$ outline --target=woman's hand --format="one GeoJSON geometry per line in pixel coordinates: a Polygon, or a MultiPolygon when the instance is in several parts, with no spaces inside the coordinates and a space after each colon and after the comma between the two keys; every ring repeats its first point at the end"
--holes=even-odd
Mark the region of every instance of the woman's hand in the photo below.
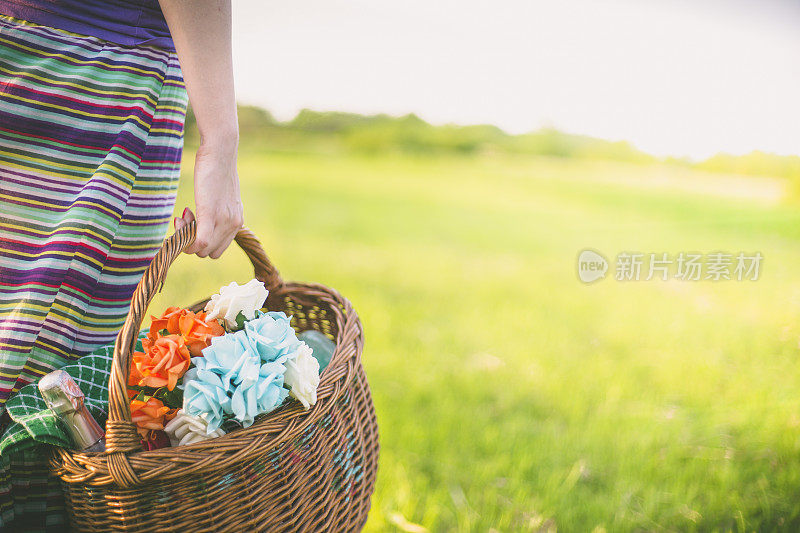
{"type": "Polygon", "coordinates": [[[175,219],[175,228],[178,229],[192,220],[197,220],[196,240],[184,251],[189,254],[195,254],[201,257],[218,258],[230,244],[243,224],[243,211],[236,167],[236,146],[208,146],[201,143],[196,156],[194,174],[195,203],[197,211],[196,217],[189,208],[185,209],[181,217],[175,219]]]}
{"type": "MultiPolygon", "coordinates": [[[[197,227],[196,240],[186,249],[186,253],[218,258],[231,242],[243,223],[242,205],[236,168],[238,141],[238,123],[234,89],[231,44],[231,0],[159,0],[173,39],[196,120],[201,140],[195,161],[194,182],[197,227]]],[[[176,230],[196,217],[188,208],[174,221],[176,230]]]]}

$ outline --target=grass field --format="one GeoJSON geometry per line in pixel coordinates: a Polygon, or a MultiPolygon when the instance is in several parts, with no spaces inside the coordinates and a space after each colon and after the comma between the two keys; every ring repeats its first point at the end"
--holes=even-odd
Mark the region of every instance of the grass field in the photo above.
{"type": "MultiPolygon", "coordinates": [[[[253,228],[286,278],[317,281],[336,287],[352,300],[367,331],[364,363],[373,391],[381,432],[381,462],[367,530],[446,531],[743,531],[798,530],[800,519],[800,209],[780,202],[782,184],[775,180],[708,175],[678,168],[506,156],[412,158],[260,153],[246,149],[240,163],[247,224],[253,228]],[[614,281],[613,276],[590,286],[578,282],[575,263],[578,252],[589,246],[612,259],[620,252],[762,252],[762,278],[755,282],[614,281]]],[[[233,279],[245,281],[252,276],[239,251],[214,262],[185,257],[176,264],[155,307],[192,302],[233,279]]],[[[178,206],[191,204],[189,171],[178,206]]]]}

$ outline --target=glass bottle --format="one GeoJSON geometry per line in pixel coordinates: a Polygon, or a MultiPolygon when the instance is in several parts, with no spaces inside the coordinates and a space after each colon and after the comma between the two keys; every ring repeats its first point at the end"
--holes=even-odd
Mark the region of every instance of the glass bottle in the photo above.
{"type": "Polygon", "coordinates": [[[63,370],[56,370],[44,376],[39,382],[38,387],[45,402],[62,421],[68,430],[71,436],[77,451],[92,452],[103,452],[105,448],[104,432],[84,404],[84,394],[69,374],[63,370]]]}

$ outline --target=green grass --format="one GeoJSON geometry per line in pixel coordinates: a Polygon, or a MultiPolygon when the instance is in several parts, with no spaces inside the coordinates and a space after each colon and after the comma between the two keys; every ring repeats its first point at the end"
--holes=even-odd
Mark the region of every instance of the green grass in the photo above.
{"type": "MultiPolygon", "coordinates": [[[[374,395],[381,432],[380,468],[367,530],[394,531],[406,521],[437,531],[547,531],[740,531],[800,529],[800,349],[800,211],[790,206],[697,192],[712,177],[680,168],[502,156],[418,158],[242,152],[240,166],[246,218],[285,277],[333,285],[353,301],[367,332],[364,363],[374,395]],[[587,246],[613,257],[620,252],[759,251],[765,256],[762,277],[758,282],[619,282],[609,279],[587,286],[576,280],[576,253],[587,246]]],[[[153,310],[205,297],[230,280],[246,281],[252,275],[239,251],[215,261],[180,258],[153,310]]],[[[189,178],[182,185],[179,207],[191,202],[189,178]]]]}

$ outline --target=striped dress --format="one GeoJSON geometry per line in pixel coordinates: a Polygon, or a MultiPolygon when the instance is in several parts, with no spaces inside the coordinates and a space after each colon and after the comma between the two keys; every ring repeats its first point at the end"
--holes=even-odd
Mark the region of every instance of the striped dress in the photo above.
{"type": "Polygon", "coordinates": [[[176,53],[146,46],[122,47],[102,40],[0,16],[0,413],[7,398],[22,386],[100,346],[113,341],[126,316],[132,294],[144,270],[161,244],[171,219],[177,189],[187,97],[176,53]]]}

